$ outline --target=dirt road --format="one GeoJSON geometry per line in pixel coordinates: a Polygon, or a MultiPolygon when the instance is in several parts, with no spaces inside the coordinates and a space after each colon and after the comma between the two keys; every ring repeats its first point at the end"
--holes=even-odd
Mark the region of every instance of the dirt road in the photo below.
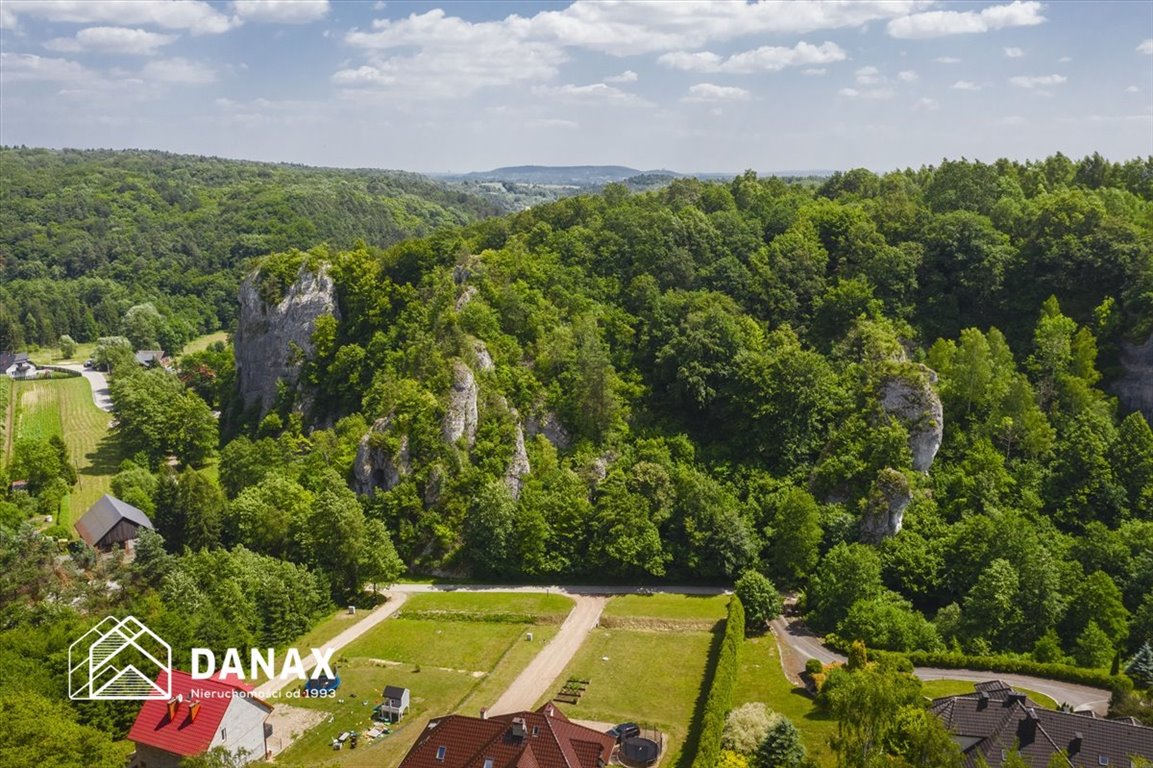
{"type": "MultiPolygon", "coordinates": [[[[975,682],[998,679],[1011,685],[1029,689],[1048,696],[1058,703],[1067,703],[1077,710],[1091,710],[1100,715],[1107,713],[1110,694],[1107,690],[1031,676],[1001,672],[917,667],[913,672],[924,681],[945,679],[975,682]]],[[[825,663],[844,662],[846,657],[832,651],[823,645],[821,638],[810,631],[799,620],[779,617],[770,624],[777,640],[784,672],[791,681],[799,684],[805,660],[815,658],[825,663]]]]}
{"type": "Polygon", "coordinates": [[[490,708],[490,713],[494,715],[506,714],[531,709],[554,685],[565,668],[575,655],[592,629],[597,625],[607,600],[606,596],[574,595],[575,606],[552,639],[524,669],[490,708]]]}

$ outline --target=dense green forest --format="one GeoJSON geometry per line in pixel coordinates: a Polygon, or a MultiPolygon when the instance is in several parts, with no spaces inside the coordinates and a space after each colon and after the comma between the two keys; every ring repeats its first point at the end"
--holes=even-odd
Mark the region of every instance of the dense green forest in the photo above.
{"type": "MultiPolygon", "coordinates": [[[[113,482],[114,493],[153,514],[160,536],[144,539],[135,565],[93,564],[80,552],[62,566],[26,524],[36,498],[1,501],[0,692],[57,665],[70,631],[115,604],[175,637],[219,648],[292,638],[328,605],[402,573],[502,580],[731,583],[753,570],[797,595],[812,627],[873,648],[991,654],[1107,671],[1124,665],[1153,635],[1153,433],[1143,415],[1124,410],[1106,389],[1120,373],[1120,349],[1153,332],[1153,158],[1120,163],[1056,156],[1029,163],[956,161],[881,175],[859,169],[803,186],[747,173],[723,184],[680,178],[661,190],[632,195],[624,185],[382,247],[347,242],[362,233],[322,223],[339,205],[285,217],[313,223],[262,234],[248,251],[211,221],[203,235],[218,249],[139,261],[112,256],[71,272],[58,239],[36,251],[36,218],[4,202],[4,299],[11,327],[44,342],[25,317],[36,286],[70,292],[101,278],[127,292],[97,331],[120,329],[128,306],[144,297],[180,317],[186,300],[220,302],[199,328],[233,320],[237,265],[272,250],[251,279],[266,303],[320,272],[331,279],[338,313],[317,318],[308,349],[293,348],[300,378],[265,409],[240,390],[246,349],[220,346],[182,358],[177,376],[136,367],[121,350],[109,350],[118,437],[130,457],[113,482]],[[163,275],[200,275],[221,290],[173,291],[163,275]],[[306,601],[282,600],[287,583],[306,586],[306,601]]],[[[75,705],[57,713],[60,734],[91,724],[118,734],[124,713],[75,705]]],[[[279,169],[265,191],[283,204],[265,223],[292,209],[292,169],[279,169]]],[[[119,180],[110,211],[159,190],[119,180]]],[[[476,207],[411,221],[415,231],[485,213],[476,207]]],[[[160,234],[132,218],[120,231],[130,244],[160,234]]],[[[49,210],[46,190],[28,199],[30,209],[49,210]]],[[[42,683],[44,699],[61,698],[53,682],[42,683]]],[[[194,199],[221,204],[203,190],[194,199]]]]}
{"type": "Polygon", "coordinates": [[[351,248],[358,240],[379,247],[500,212],[498,205],[415,174],[388,171],[323,169],[141,151],[76,151],[0,147],[0,349],[56,344],[61,334],[82,342],[120,333],[121,316],[132,305],[152,302],[167,320],[165,338],[171,351],[193,336],[229,326],[235,320],[236,288],[244,264],[269,252],[324,243],[351,248]]]}

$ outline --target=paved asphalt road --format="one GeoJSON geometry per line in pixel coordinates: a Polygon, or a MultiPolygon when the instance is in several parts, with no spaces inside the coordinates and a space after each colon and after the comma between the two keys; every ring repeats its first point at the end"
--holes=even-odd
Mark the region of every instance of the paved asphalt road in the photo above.
{"type": "MultiPolygon", "coordinates": [[[[960,669],[944,669],[917,667],[914,673],[923,680],[934,680],[947,679],[974,682],[996,679],[1044,694],[1058,702],[1070,704],[1075,710],[1091,710],[1102,716],[1107,713],[1110,694],[1107,690],[1018,674],[960,669]]],[[[845,661],[845,657],[830,650],[821,643],[821,638],[813,634],[797,620],[779,617],[770,624],[779,643],[786,645],[801,659],[815,658],[825,663],[845,661]]],[[[795,679],[801,670],[785,670],[789,677],[795,679]]]]}
{"type": "Polygon", "coordinates": [[[111,412],[112,407],[107,378],[103,372],[85,368],[78,364],[72,364],[59,366],[81,373],[88,382],[91,388],[95,405],[106,412],[111,412]]]}

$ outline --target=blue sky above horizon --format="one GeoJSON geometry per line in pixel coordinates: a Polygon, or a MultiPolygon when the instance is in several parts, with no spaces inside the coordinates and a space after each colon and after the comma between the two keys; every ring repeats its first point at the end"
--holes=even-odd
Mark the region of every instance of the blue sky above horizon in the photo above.
{"type": "Polygon", "coordinates": [[[934,2],[927,0],[836,2],[658,2],[389,2],[322,0],[4,0],[0,5],[0,144],[28,146],[138,148],[319,165],[458,172],[521,164],[617,164],[688,172],[913,167],[950,157],[1030,159],[1061,151],[1076,158],[1097,150],[1114,160],[1153,154],[1153,2],[934,2]]]}

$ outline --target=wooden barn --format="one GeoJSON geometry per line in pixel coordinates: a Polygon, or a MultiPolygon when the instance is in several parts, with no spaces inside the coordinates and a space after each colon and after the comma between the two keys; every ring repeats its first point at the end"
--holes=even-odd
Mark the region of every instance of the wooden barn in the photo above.
{"type": "Polygon", "coordinates": [[[136,539],[142,527],[153,529],[153,524],[143,511],[106,493],[74,524],[80,537],[91,547],[102,550],[108,550],[117,545],[123,545],[136,539]]]}

